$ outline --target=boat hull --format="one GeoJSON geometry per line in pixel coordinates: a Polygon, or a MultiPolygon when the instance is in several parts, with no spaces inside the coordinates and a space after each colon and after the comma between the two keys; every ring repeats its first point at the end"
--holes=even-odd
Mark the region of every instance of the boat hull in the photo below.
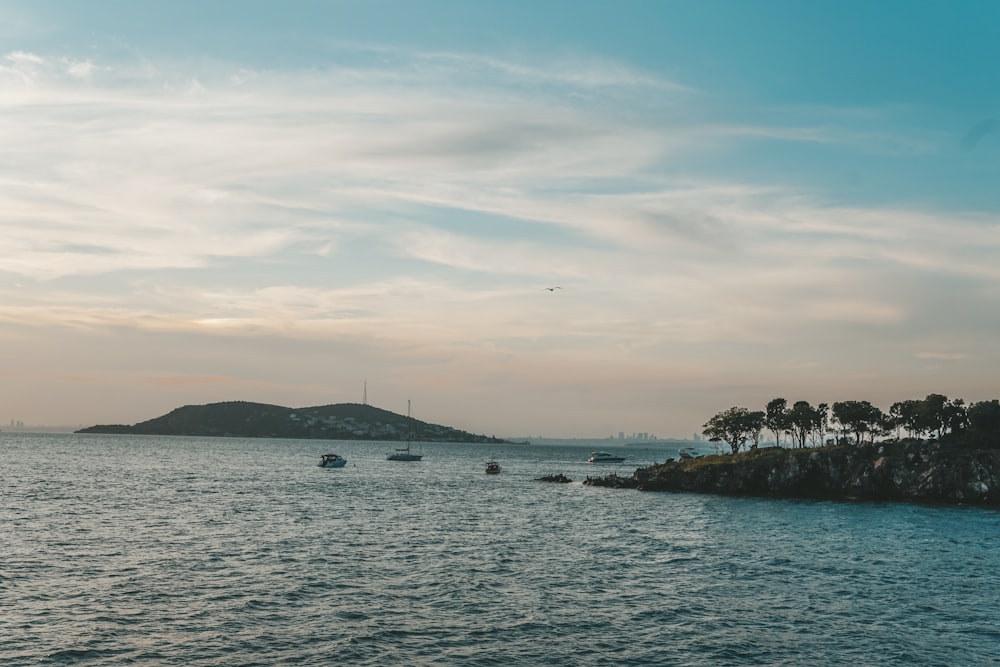
{"type": "Polygon", "coordinates": [[[588,459],[588,463],[596,464],[603,463],[620,463],[625,461],[626,457],[613,455],[606,452],[593,452],[588,459]]]}
{"type": "Polygon", "coordinates": [[[341,468],[345,466],[348,461],[342,457],[332,455],[330,456],[324,456],[319,464],[319,467],[330,468],[341,468]]]}
{"type": "Polygon", "coordinates": [[[423,458],[421,454],[401,453],[391,453],[386,456],[386,460],[393,461],[419,461],[423,458]]]}

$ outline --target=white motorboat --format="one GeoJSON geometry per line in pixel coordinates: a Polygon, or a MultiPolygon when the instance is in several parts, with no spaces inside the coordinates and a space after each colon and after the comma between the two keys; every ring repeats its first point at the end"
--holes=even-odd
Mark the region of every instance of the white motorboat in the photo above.
{"type": "Polygon", "coordinates": [[[625,461],[626,457],[622,456],[618,456],[605,451],[593,451],[588,459],[587,463],[619,463],[625,461]]]}
{"type": "Polygon", "coordinates": [[[334,454],[326,454],[322,455],[320,463],[318,465],[325,468],[340,468],[345,466],[347,462],[345,458],[338,454],[332,453],[334,454]]]}

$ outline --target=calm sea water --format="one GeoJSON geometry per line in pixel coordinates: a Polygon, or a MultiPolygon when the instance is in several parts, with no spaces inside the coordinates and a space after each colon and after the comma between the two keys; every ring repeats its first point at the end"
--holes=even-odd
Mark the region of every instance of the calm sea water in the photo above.
{"type": "MultiPolygon", "coordinates": [[[[386,462],[387,443],[2,434],[0,442],[0,665],[19,665],[733,665],[999,665],[1000,657],[1000,511],[973,508],[743,499],[591,488],[578,483],[590,472],[586,447],[540,446],[425,445],[422,463],[386,462]],[[330,471],[316,467],[320,454],[330,450],[348,457],[348,468],[330,471]],[[568,485],[535,482],[534,477],[562,472],[577,481],[568,485]],[[484,462],[495,455],[505,468],[499,476],[484,475],[484,462]]],[[[616,469],[624,474],[666,453],[625,450],[634,458],[616,469]]]]}

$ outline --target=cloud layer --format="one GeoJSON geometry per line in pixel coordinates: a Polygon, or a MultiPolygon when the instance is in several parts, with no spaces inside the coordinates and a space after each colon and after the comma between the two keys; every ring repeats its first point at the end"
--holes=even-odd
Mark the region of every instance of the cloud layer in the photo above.
{"type": "Polygon", "coordinates": [[[982,399],[998,369],[993,344],[1000,294],[1000,218],[992,211],[958,209],[915,189],[912,197],[878,198],[878,184],[838,186],[840,176],[936,156],[942,177],[958,153],[954,138],[912,121],[909,109],[730,109],[718,94],[607,60],[566,58],[529,63],[456,53],[422,53],[365,46],[318,69],[258,70],[239,63],[126,61],[12,50],[0,59],[0,138],[6,150],[0,170],[0,336],[21,359],[8,370],[27,390],[2,397],[30,420],[139,421],[181,402],[242,398],[299,404],[352,400],[363,377],[387,388],[387,408],[419,391],[440,411],[423,417],[477,430],[602,436],[625,428],[686,436],[716,410],[795,391],[812,400],[906,398],[933,390],[982,399]],[[84,378],[108,397],[72,410],[68,378],[84,378]],[[46,389],[68,403],[44,414],[35,406],[46,389]],[[106,406],[138,388],[147,395],[117,413],[106,406]]]}

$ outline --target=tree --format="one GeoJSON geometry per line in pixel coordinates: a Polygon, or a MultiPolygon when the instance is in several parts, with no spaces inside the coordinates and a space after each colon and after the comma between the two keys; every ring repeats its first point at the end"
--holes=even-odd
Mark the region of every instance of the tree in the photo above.
{"type": "Polygon", "coordinates": [[[748,425],[751,429],[749,438],[751,442],[750,449],[755,451],[758,447],[762,431],[764,427],[765,415],[764,411],[750,411],[748,419],[748,425]]]}
{"type": "Polygon", "coordinates": [[[913,438],[920,434],[920,401],[911,399],[894,403],[890,407],[890,414],[892,418],[894,428],[901,427],[906,430],[908,437],[913,438]]]}
{"type": "Polygon", "coordinates": [[[945,425],[951,433],[959,433],[965,430],[968,425],[968,416],[966,407],[963,399],[954,399],[945,406],[944,411],[944,417],[945,425]]]}
{"type": "Polygon", "coordinates": [[[822,422],[822,418],[818,409],[813,408],[807,401],[797,401],[788,414],[788,422],[794,441],[799,448],[804,448],[808,437],[821,427],[822,422]]]}
{"type": "Polygon", "coordinates": [[[825,435],[829,430],[829,405],[826,403],[819,403],[815,409],[817,418],[816,423],[816,427],[814,431],[813,444],[815,445],[822,444],[825,435]]]}
{"type": "Polygon", "coordinates": [[[1000,402],[996,399],[992,400],[972,403],[968,408],[967,413],[969,428],[973,431],[987,436],[1000,434],[1000,402]]]}
{"type": "Polygon", "coordinates": [[[920,403],[918,409],[918,424],[923,430],[932,434],[936,431],[938,439],[943,434],[947,420],[946,411],[948,404],[948,400],[946,396],[939,394],[929,394],[920,403]]]}
{"type": "Polygon", "coordinates": [[[787,401],[783,398],[775,398],[767,403],[766,407],[764,424],[766,428],[774,433],[775,441],[775,445],[780,446],[780,434],[789,428],[788,418],[787,401]]]}
{"type": "Polygon", "coordinates": [[[874,426],[871,432],[873,441],[876,435],[881,438],[887,437],[893,433],[896,428],[895,420],[889,415],[879,410],[874,426]]]}
{"type": "Polygon", "coordinates": [[[725,441],[730,447],[733,454],[738,453],[745,443],[752,439],[756,444],[764,424],[764,412],[758,411],[753,411],[740,407],[733,407],[714,416],[703,426],[703,434],[707,436],[714,441],[725,441]]]}
{"type": "Polygon", "coordinates": [[[871,440],[875,439],[874,434],[880,428],[880,424],[884,423],[884,415],[881,410],[867,401],[844,401],[834,403],[832,409],[833,416],[844,428],[855,436],[855,443],[859,444],[863,441],[866,434],[871,436],[871,440]]]}

